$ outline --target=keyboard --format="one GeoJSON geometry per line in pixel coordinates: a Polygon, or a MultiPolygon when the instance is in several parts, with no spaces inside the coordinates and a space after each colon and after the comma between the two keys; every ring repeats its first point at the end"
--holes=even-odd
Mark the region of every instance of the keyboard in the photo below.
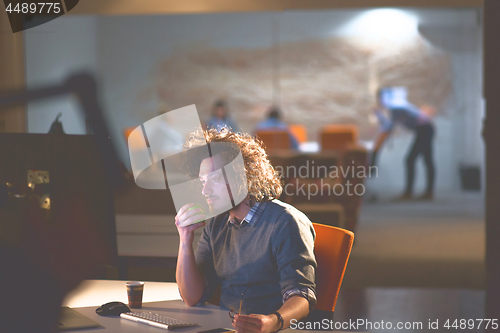
{"type": "Polygon", "coordinates": [[[120,314],[121,318],[145,324],[156,327],[165,329],[170,330],[178,328],[185,327],[199,326],[198,324],[176,319],[172,318],[162,315],[150,312],[129,312],[120,314]]]}

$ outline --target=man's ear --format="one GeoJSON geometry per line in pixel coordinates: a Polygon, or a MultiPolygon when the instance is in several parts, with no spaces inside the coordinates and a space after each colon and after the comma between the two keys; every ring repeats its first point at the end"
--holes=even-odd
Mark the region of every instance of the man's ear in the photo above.
{"type": "Polygon", "coordinates": [[[255,203],[255,201],[249,196],[251,195],[247,195],[243,201],[241,202],[244,204],[250,207],[252,207],[255,203]]]}

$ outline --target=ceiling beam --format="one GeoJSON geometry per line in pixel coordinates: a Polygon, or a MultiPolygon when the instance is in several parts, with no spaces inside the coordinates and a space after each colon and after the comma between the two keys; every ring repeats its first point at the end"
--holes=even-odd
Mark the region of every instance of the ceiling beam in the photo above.
{"type": "Polygon", "coordinates": [[[311,10],[353,8],[386,7],[417,7],[440,8],[459,8],[482,7],[484,0],[364,0],[312,0],[308,1],[302,0],[188,0],[181,1],[175,0],[80,0],[78,4],[69,14],[119,15],[184,14],[235,12],[279,11],[290,10],[311,10]]]}

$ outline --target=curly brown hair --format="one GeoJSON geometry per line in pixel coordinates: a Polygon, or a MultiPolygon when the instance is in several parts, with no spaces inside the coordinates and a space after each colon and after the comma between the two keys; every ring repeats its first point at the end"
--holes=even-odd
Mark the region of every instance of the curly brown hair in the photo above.
{"type": "MultiPolygon", "coordinates": [[[[196,151],[194,148],[201,147],[207,144],[211,147],[210,143],[228,143],[238,147],[241,152],[244,162],[249,198],[251,202],[259,202],[268,201],[279,198],[283,190],[281,177],[271,164],[263,147],[262,141],[246,133],[236,133],[225,128],[219,131],[213,129],[201,130],[191,133],[184,144],[184,149],[196,151]]],[[[194,177],[198,177],[199,167],[202,159],[209,157],[200,155],[199,150],[194,154],[199,162],[189,165],[196,165],[197,169],[189,169],[185,170],[194,177]]],[[[210,154],[216,154],[212,150],[210,154]]]]}

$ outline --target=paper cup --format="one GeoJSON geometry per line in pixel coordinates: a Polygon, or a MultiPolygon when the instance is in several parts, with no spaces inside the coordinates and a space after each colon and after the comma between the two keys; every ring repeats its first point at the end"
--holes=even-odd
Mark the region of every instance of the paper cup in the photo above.
{"type": "Polygon", "coordinates": [[[126,282],[127,291],[129,306],[131,308],[142,308],[142,302],[144,286],[144,282],[134,281],[128,281],[130,282],[126,282]]]}

